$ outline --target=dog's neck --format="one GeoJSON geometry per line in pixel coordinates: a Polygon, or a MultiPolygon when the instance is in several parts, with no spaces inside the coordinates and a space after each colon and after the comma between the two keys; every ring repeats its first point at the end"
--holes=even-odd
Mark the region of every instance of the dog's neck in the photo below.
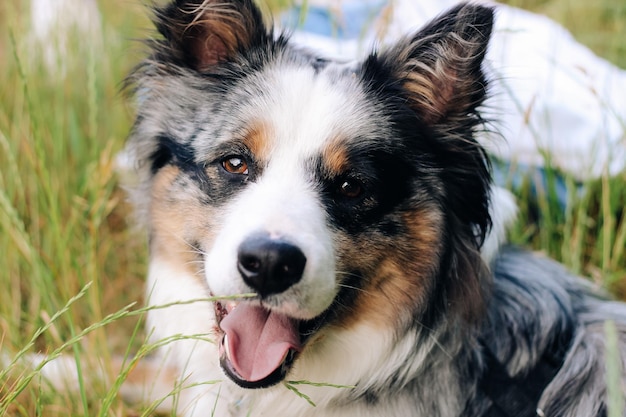
{"type": "Polygon", "coordinates": [[[458,415],[465,405],[465,388],[446,382],[436,375],[451,374],[466,355],[462,350],[461,339],[456,331],[448,331],[446,323],[433,330],[419,326],[399,339],[394,336],[394,329],[373,328],[366,324],[350,329],[336,329],[310,346],[307,353],[300,358],[289,377],[290,381],[308,381],[293,386],[315,403],[315,408],[303,398],[291,392],[282,385],[263,391],[241,391],[241,398],[236,402],[242,415],[250,408],[257,413],[261,410],[269,410],[274,415],[323,416],[361,417],[387,415],[411,415],[417,408],[423,411],[417,415],[458,415]],[[387,400],[393,396],[393,403],[387,400]],[[315,386],[318,382],[323,386],[315,386]]]}

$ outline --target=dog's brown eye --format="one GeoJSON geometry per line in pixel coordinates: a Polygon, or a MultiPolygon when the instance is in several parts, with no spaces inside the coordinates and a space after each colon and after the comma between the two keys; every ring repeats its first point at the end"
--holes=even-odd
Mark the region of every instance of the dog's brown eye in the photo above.
{"type": "Polygon", "coordinates": [[[350,198],[356,198],[360,196],[363,190],[362,186],[361,186],[360,182],[350,179],[346,179],[348,180],[341,181],[339,187],[338,191],[344,196],[350,198]]]}
{"type": "Polygon", "coordinates": [[[227,173],[242,175],[248,175],[249,171],[248,165],[246,161],[242,157],[236,156],[228,157],[222,161],[222,166],[227,173]]]}

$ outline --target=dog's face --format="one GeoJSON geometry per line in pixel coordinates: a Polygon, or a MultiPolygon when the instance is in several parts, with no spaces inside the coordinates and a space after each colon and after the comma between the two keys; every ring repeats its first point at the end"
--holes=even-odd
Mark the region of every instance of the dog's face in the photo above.
{"type": "Polygon", "coordinates": [[[152,42],[153,54],[135,73],[140,109],[129,146],[138,160],[142,182],[136,193],[141,208],[148,215],[152,258],[166,259],[197,275],[211,295],[225,300],[214,305],[222,368],[235,382],[244,387],[265,387],[283,379],[298,356],[306,353],[329,329],[367,323],[375,327],[403,327],[433,323],[443,315],[471,320],[481,307],[481,264],[478,248],[490,222],[487,207],[489,181],[485,155],[474,139],[474,129],[482,122],[476,111],[485,96],[486,83],[480,68],[491,29],[492,10],[477,6],[460,6],[386,52],[372,54],[363,63],[334,63],[292,46],[287,38],[274,35],[265,25],[252,1],[179,1],[156,12],[156,23],[163,39],[152,42]]]}

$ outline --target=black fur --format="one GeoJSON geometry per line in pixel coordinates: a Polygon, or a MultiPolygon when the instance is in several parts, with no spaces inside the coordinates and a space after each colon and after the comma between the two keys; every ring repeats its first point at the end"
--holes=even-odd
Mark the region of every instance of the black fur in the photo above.
{"type": "MultiPolygon", "coordinates": [[[[479,109],[489,90],[482,68],[493,26],[493,8],[468,4],[458,5],[414,35],[399,41],[393,48],[373,53],[362,62],[350,65],[333,62],[291,44],[289,37],[276,34],[264,24],[260,11],[251,0],[227,0],[223,2],[180,0],[155,10],[155,23],[161,37],[149,42],[151,55],[130,77],[137,85],[139,114],[128,145],[138,164],[141,184],[133,194],[145,213],[167,211],[178,222],[171,225],[161,217],[151,223],[155,266],[178,261],[171,269],[179,275],[161,277],[156,266],[151,270],[153,286],[171,279],[192,288],[200,280],[211,295],[222,277],[237,294],[248,289],[227,265],[222,270],[211,264],[214,252],[224,256],[239,222],[246,224],[250,219],[256,220],[257,206],[264,199],[277,199],[281,204],[266,206],[300,223],[292,228],[308,230],[308,221],[314,222],[319,208],[323,226],[295,240],[332,247],[333,253],[323,260],[333,267],[319,268],[329,275],[305,278],[279,294],[259,294],[242,302],[263,307],[268,314],[298,313],[286,318],[296,322],[302,346],[270,374],[272,380],[248,381],[238,375],[222,348],[219,358],[238,387],[228,380],[216,390],[186,399],[178,410],[192,413],[195,400],[204,407],[217,406],[223,413],[300,413],[299,415],[359,416],[489,416],[495,399],[483,382],[500,366],[504,377],[535,388],[531,405],[541,408],[547,416],[600,416],[606,412],[602,321],[616,320],[622,349],[626,346],[626,307],[606,303],[583,281],[570,275],[554,262],[507,248],[488,266],[480,251],[492,230],[492,188],[488,155],[475,139],[485,123],[479,109]],[[343,107],[360,116],[345,136],[322,138],[344,151],[344,167],[326,161],[325,146],[317,154],[302,157],[301,190],[281,189],[283,177],[270,177],[278,183],[270,195],[251,194],[261,186],[276,157],[298,158],[300,154],[261,152],[257,156],[244,143],[246,129],[273,106],[289,114],[271,99],[289,97],[266,89],[286,85],[275,82],[296,67],[312,83],[319,82],[343,107]],[[324,390],[318,409],[304,408],[280,385],[267,391],[241,391],[240,388],[264,388],[291,376],[347,379],[353,389],[324,390]],[[317,284],[330,276],[334,293],[315,315],[298,309],[319,295],[317,284]],[[213,266],[218,273],[188,274],[188,246],[176,249],[180,241],[193,242],[193,250],[207,267],[213,266]],[[151,192],[160,175],[170,165],[180,169],[162,197],[151,192]],[[538,382],[535,376],[544,357],[558,357],[555,376],[538,382]],[[229,156],[246,159],[247,174],[228,173],[222,165],[229,156]],[[288,209],[298,203],[292,193],[308,202],[314,219],[300,219],[288,209]],[[359,324],[372,327],[371,342],[381,357],[369,357],[363,345],[359,324]],[[355,342],[350,348],[368,360],[355,362],[338,339],[343,337],[355,342]]],[[[167,358],[194,384],[191,392],[217,371],[217,355],[199,354],[194,349],[216,349],[201,343],[167,358]]],[[[195,310],[179,323],[183,334],[195,334],[196,327],[185,327],[197,317],[206,317],[206,306],[195,310]]],[[[294,232],[263,211],[274,234],[294,232]]],[[[207,331],[219,335],[216,344],[225,343],[219,322],[207,331]]],[[[250,220],[249,236],[266,226],[250,220]]],[[[343,133],[342,119],[327,131],[343,133]]],[[[293,112],[306,127],[310,115],[293,112]]],[[[222,306],[215,304],[216,314],[227,316],[222,306]]],[[[299,124],[290,130],[289,135],[300,135],[299,124]]]]}

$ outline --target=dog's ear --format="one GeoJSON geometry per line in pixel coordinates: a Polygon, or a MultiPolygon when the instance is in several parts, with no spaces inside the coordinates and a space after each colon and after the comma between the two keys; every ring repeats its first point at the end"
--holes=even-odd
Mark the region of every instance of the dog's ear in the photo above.
{"type": "Polygon", "coordinates": [[[493,9],[482,6],[462,3],[434,20],[414,36],[398,43],[390,49],[370,58],[389,71],[392,79],[399,80],[411,107],[426,125],[449,124],[455,119],[463,118],[474,110],[483,101],[486,91],[486,84],[481,69],[481,65],[485,55],[493,24],[493,9]]]}
{"type": "Polygon", "coordinates": [[[433,159],[427,167],[429,175],[435,172],[445,189],[441,205],[446,213],[447,254],[443,265],[447,279],[440,281],[443,308],[453,308],[469,322],[474,322],[483,313],[481,300],[485,297],[487,280],[479,249],[490,227],[489,202],[490,178],[488,157],[475,138],[476,129],[484,121],[477,109],[486,97],[487,83],[481,68],[486,52],[493,25],[493,9],[475,4],[461,4],[435,19],[415,35],[399,42],[391,48],[378,54],[372,54],[363,64],[361,75],[369,90],[386,101],[405,122],[408,136],[415,139],[412,143],[417,154],[430,154],[433,159]]]}
{"type": "Polygon", "coordinates": [[[377,55],[373,54],[363,64],[362,75],[371,90],[388,98],[392,96],[398,112],[411,114],[415,119],[412,129],[418,131],[424,128],[429,131],[415,146],[426,146],[437,159],[440,170],[440,177],[446,186],[446,206],[463,227],[468,228],[468,234],[474,234],[479,247],[490,226],[488,207],[490,177],[488,157],[475,138],[476,129],[483,123],[483,118],[477,109],[486,97],[487,81],[481,68],[487,49],[493,26],[494,12],[492,8],[474,4],[460,4],[434,20],[412,37],[401,41],[392,48],[377,55]]]}
{"type": "Polygon", "coordinates": [[[164,39],[152,45],[159,62],[171,62],[177,65],[191,68],[202,72],[220,63],[231,60],[244,51],[270,39],[272,35],[264,23],[261,12],[252,0],[178,0],[165,7],[155,9],[155,25],[164,39]]]}

